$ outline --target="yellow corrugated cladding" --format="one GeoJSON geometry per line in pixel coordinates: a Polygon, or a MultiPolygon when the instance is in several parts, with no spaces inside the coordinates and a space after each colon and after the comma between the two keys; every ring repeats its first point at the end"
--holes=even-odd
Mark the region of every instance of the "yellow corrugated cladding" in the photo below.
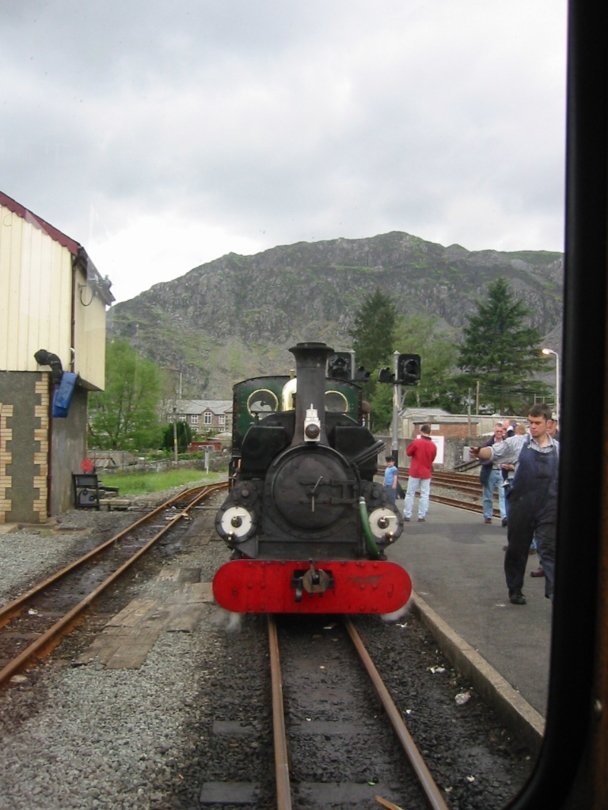
{"type": "Polygon", "coordinates": [[[94,388],[103,389],[105,380],[106,309],[102,299],[94,292],[94,287],[87,283],[84,273],[80,270],[76,272],[74,295],[74,321],[75,369],[84,381],[94,388]]]}
{"type": "Polygon", "coordinates": [[[102,388],[104,384],[105,340],[105,306],[97,296],[91,296],[84,277],[72,280],[72,255],[69,250],[40,229],[3,206],[0,206],[0,370],[29,371],[40,370],[34,358],[35,351],[44,349],[60,357],[64,370],[72,370],[72,313],[74,317],[75,370],[90,386],[102,388]]]}
{"type": "Polygon", "coordinates": [[[38,370],[33,354],[42,347],[58,355],[65,364],[69,359],[70,331],[71,255],[68,250],[40,230],[6,208],[1,207],[0,252],[0,368],[7,370],[32,371],[38,370]]]}

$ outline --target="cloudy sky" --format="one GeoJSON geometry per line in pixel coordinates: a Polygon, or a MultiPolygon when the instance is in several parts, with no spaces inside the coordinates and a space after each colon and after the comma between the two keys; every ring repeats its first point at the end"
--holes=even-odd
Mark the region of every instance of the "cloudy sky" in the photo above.
{"type": "Polygon", "coordinates": [[[357,239],[397,229],[445,245],[458,243],[469,249],[563,249],[566,0],[189,0],[159,3],[137,0],[1,0],[0,5],[0,189],[83,245],[120,302],[228,252],[251,254],[278,245],[343,237],[357,239]]]}

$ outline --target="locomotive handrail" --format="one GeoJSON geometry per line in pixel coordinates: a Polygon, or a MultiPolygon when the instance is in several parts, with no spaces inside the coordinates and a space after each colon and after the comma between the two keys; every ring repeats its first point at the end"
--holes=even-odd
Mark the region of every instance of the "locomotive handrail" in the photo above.
{"type": "Polygon", "coordinates": [[[363,531],[364,531],[367,546],[370,553],[376,559],[380,559],[380,552],[370,526],[365,498],[360,496],[359,503],[359,509],[363,531]]]}

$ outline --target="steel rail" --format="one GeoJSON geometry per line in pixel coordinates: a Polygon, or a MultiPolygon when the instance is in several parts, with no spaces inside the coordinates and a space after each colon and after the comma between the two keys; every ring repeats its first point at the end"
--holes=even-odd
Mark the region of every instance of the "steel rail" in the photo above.
{"type": "MultiPolygon", "coordinates": [[[[461,473],[439,472],[433,472],[432,479],[433,485],[447,489],[456,490],[472,497],[478,497],[482,494],[483,488],[477,476],[461,473]]],[[[409,478],[408,468],[399,468],[399,480],[405,483],[409,478]]],[[[381,476],[383,469],[379,468],[377,474],[381,476]]],[[[499,496],[495,492],[492,497],[495,499],[499,496]]]]}
{"type": "MultiPolygon", "coordinates": [[[[483,489],[480,484],[474,477],[463,474],[455,473],[433,473],[433,483],[440,487],[448,490],[455,489],[460,491],[467,495],[472,495],[479,498],[483,489]],[[466,479],[472,479],[470,482],[466,479]]],[[[429,498],[431,502],[435,502],[461,509],[478,513],[483,513],[483,508],[481,502],[469,502],[465,500],[438,495],[431,491],[429,498]]],[[[493,517],[501,517],[498,507],[493,507],[493,517]]],[[[405,479],[407,479],[407,471],[400,469],[400,473],[404,474],[405,479]]],[[[492,500],[496,500],[498,496],[495,494],[492,500]]]]}
{"type": "MultiPolygon", "coordinates": [[[[71,609],[67,613],[13,659],[0,671],[0,685],[5,684],[8,679],[25,667],[27,663],[44,650],[56,646],[60,639],[60,634],[71,626],[90,603],[112,584],[136,561],[145,553],[178,522],[188,515],[187,510],[181,510],[159,531],[108,577],[71,609]]],[[[186,507],[191,509],[218,489],[217,485],[211,485],[202,489],[186,507]]],[[[139,520],[115,537],[103,544],[104,550],[114,541],[140,525],[143,521],[139,520]]],[[[184,492],[162,505],[171,504],[183,497],[184,492]]],[[[40,592],[41,588],[28,592],[28,598],[40,592]]],[[[77,567],[84,560],[79,560],[73,567],[77,567]]],[[[49,578],[53,582],[57,581],[58,576],[49,578]]],[[[60,574],[68,573],[65,568],[60,574]]],[[[157,514],[161,507],[152,514],[157,514]]]]}
{"type": "Polygon", "coordinates": [[[280,655],[276,623],[272,615],[268,615],[268,628],[272,692],[273,739],[274,749],[277,810],[291,810],[292,806],[289,767],[283,696],[283,684],[280,663],[280,655]]]}
{"type": "MultiPolygon", "coordinates": [[[[433,485],[436,486],[457,491],[474,497],[478,497],[482,494],[483,488],[479,480],[479,478],[461,474],[458,478],[452,474],[440,473],[433,473],[432,480],[433,485]]],[[[404,476],[406,480],[409,476],[404,476]]]]}
{"type": "MultiPolygon", "coordinates": [[[[434,495],[431,492],[430,499],[431,501],[450,506],[456,508],[463,509],[467,511],[471,511],[479,514],[483,514],[483,506],[479,503],[468,503],[464,501],[444,496],[434,495]]],[[[493,507],[493,517],[501,518],[500,511],[497,507],[493,507]]]]}
{"type": "Polygon", "coordinates": [[[473,503],[468,503],[459,499],[453,498],[447,496],[435,495],[431,493],[430,498],[432,501],[453,507],[481,513],[483,509],[481,504],[473,503]]]}
{"type": "Polygon", "coordinates": [[[182,500],[191,493],[195,493],[200,490],[199,495],[195,497],[190,508],[208,496],[213,492],[227,487],[227,481],[216,484],[199,487],[184,491],[172,497],[109,539],[76,560],[70,563],[13,600],[0,608],[0,628],[4,626],[28,601],[84,564],[102,553],[139,527],[148,523],[176,502],[182,500]]]}
{"type": "Polygon", "coordinates": [[[425,762],[408,730],[402,717],[371,658],[368,653],[358,632],[351,621],[347,619],[345,625],[351,639],[372,682],[378,696],[426,796],[430,806],[434,810],[448,810],[448,806],[445,801],[425,762]]]}

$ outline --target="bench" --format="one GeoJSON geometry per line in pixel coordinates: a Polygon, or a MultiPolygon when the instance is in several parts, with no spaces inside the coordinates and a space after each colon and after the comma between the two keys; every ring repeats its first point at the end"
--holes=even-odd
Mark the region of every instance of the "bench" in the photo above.
{"type": "Polygon", "coordinates": [[[73,482],[74,502],[75,508],[92,508],[98,510],[100,509],[100,499],[109,496],[117,496],[120,488],[116,487],[106,486],[100,483],[97,473],[76,473],[72,475],[73,482]]]}

